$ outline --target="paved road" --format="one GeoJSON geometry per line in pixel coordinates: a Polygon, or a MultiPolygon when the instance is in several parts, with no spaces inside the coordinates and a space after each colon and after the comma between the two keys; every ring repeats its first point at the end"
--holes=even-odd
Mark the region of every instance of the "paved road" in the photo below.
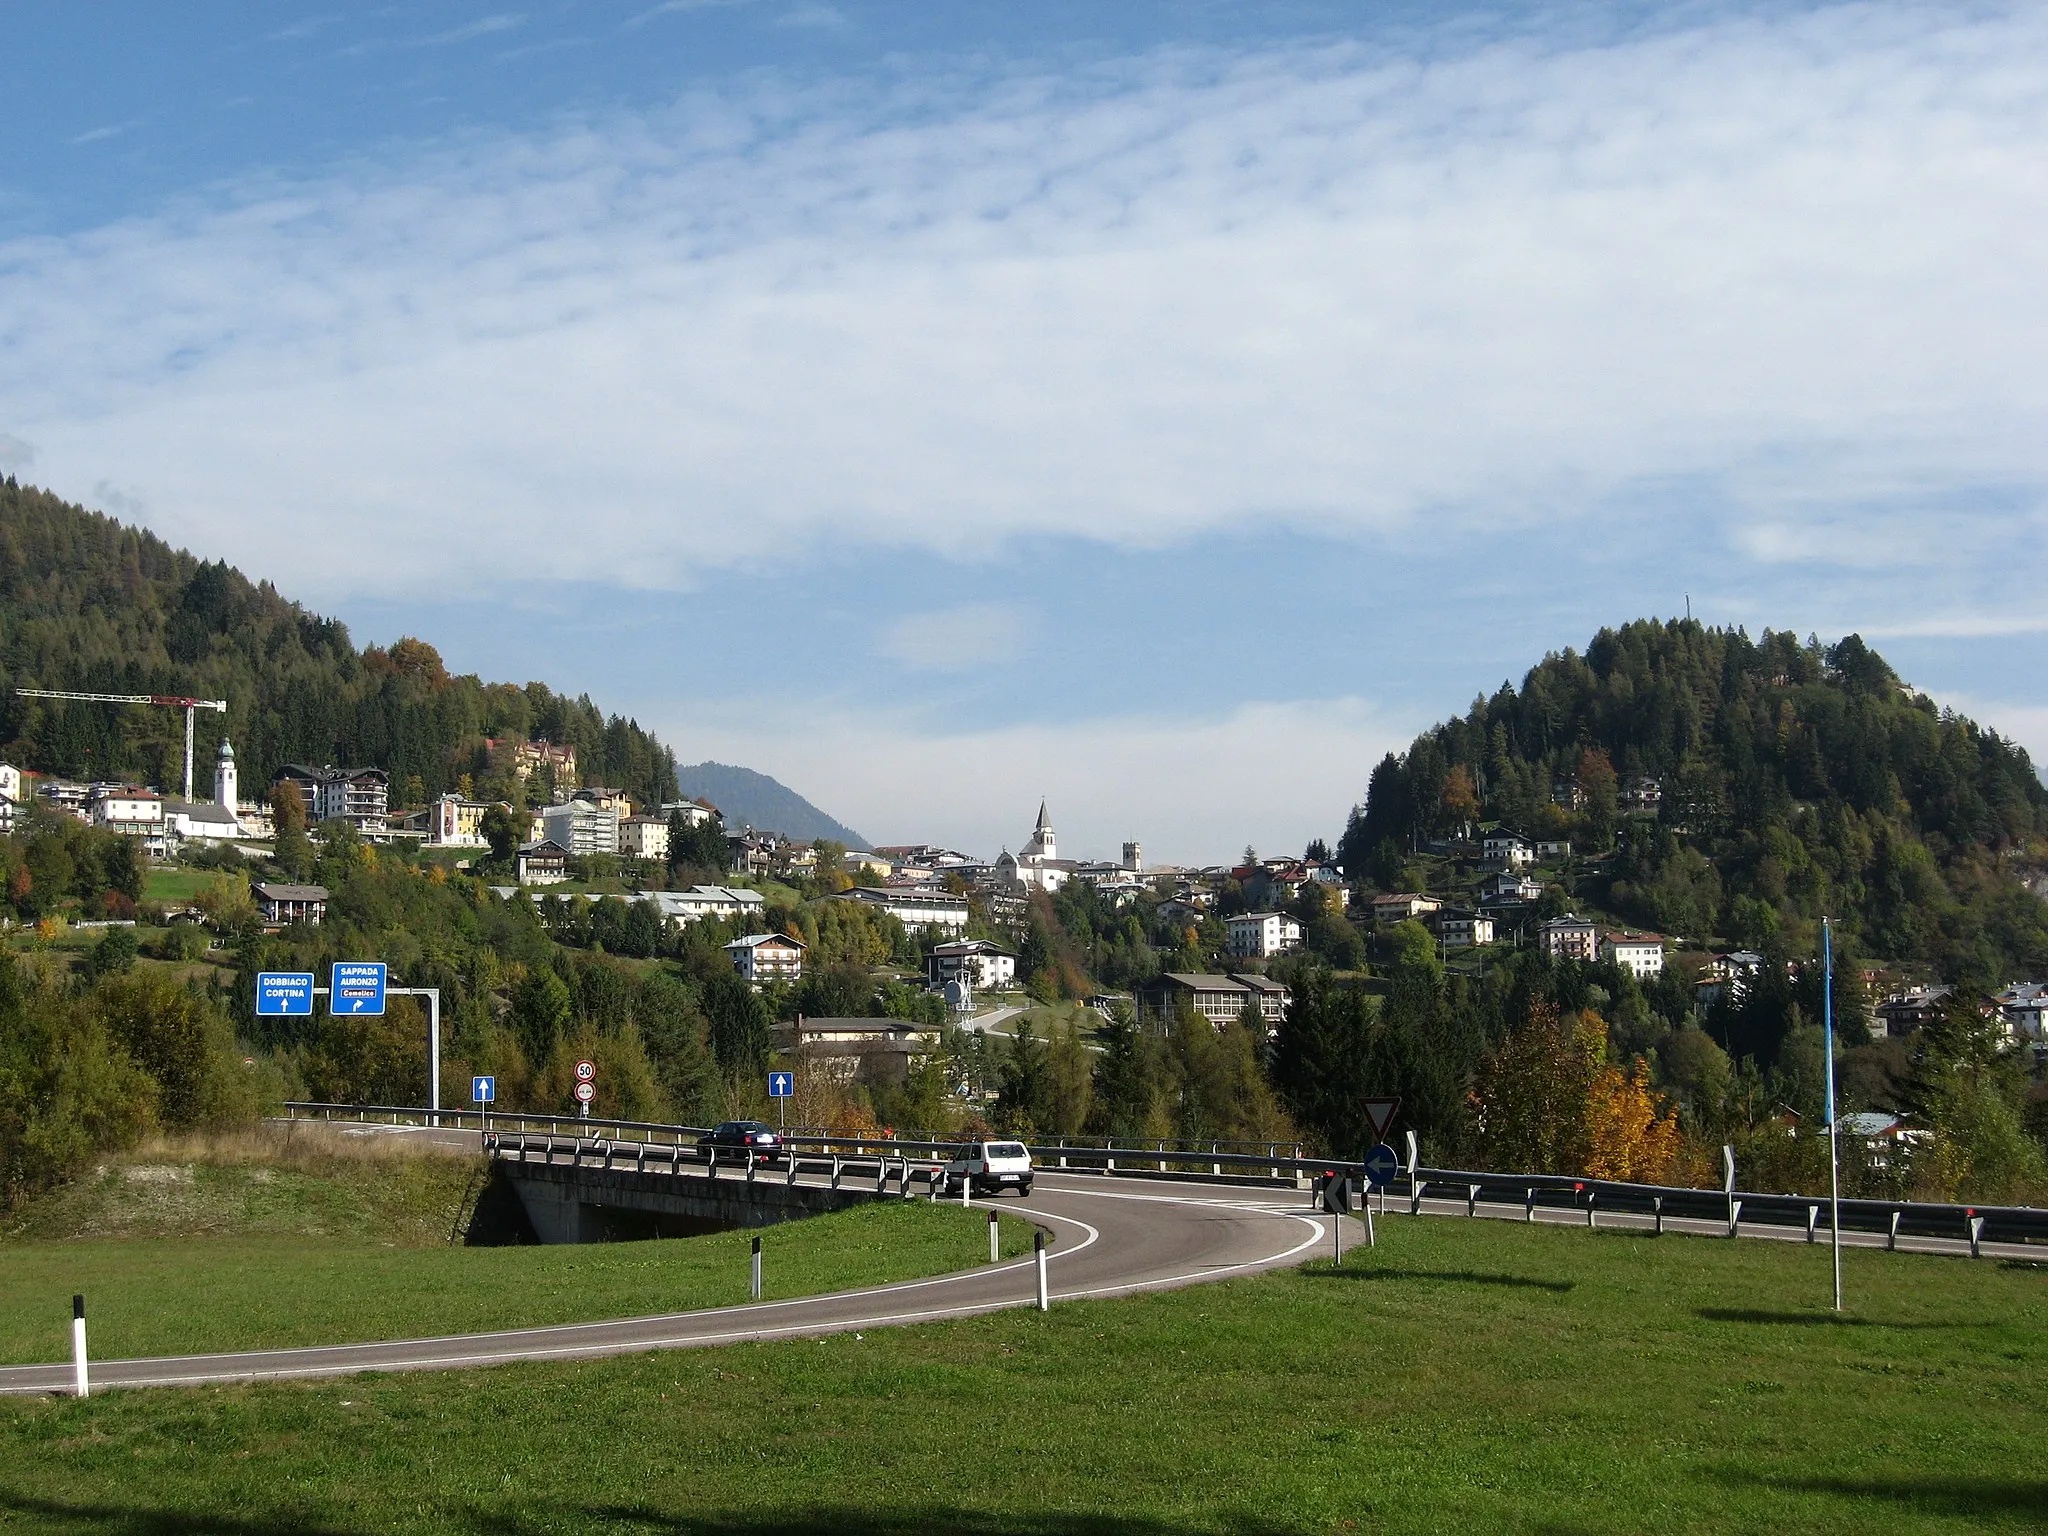
{"type": "MultiPolygon", "coordinates": [[[[1034,1261],[1028,1257],[943,1277],[817,1297],[620,1320],[459,1336],[233,1354],[95,1362],[94,1386],[188,1385],[341,1375],[368,1370],[446,1369],[523,1360],[570,1359],[899,1325],[1031,1305],[1035,1299],[1034,1261]]],[[[1049,1289],[1055,1301],[1171,1288],[1294,1264],[1332,1248],[1330,1219],[1313,1212],[1303,1192],[1040,1171],[1030,1200],[976,1201],[978,1207],[1029,1216],[1049,1233],[1049,1289]]],[[[0,1394],[69,1391],[69,1364],[0,1368],[0,1394]]],[[[474,1148],[476,1132],[361,1126],[354,1134],[396,1135],[474,1148]]],[[[1966,1255],[1966,1241],[1901,1237],[1900,1249],[1966,1255]]],[[[1720,1222],[1666,1219],[1667,1229],[1716,1236],[1725,1231],[1720,1222]]],[[[1424,1199],[1425,1216],[1465,1218],[1464,1201],[1424,1199]]],[[[1743,1235],[1805,1241],[1803,1230],[1745,1225],[1743,1235]]],[[[1985,1243],[1986,1256],[2040,1259],[2040,1250],[1985,1243]]],[[[1583,1214],[1542,1209],[1538,1220],[1583,1225],[1583,1214]]],[[[1650,1219],[1607,1214],[1600,1225],[1645,1228],[1650,1219]]],[[[1481,1205],[1480,1219],[1521,1220],[1520,1211],[1481,1205]]],[[[1875,1235],[1844,1233],[1845,1246],[1882,1246],[1875,1235]]],[[[1365,1236],[1356,1218],[1347,1223],[1347,1249],[1365,1236]]],[[[1388,1200],[1390,1214],[1405,1215],[1405,1196],[1388,1200]]]]}
{"type": "MultiPolygon", "coordinates": [[[[820,1297],[595,1323],[355,1345],[93,1363],[93,1386],[191,1385],[339,1375],[368,1370],[444,1369],[524,1360],[569,1359],[898,1325],[1030,1305],[1035,1302],[1035,1260],[1029,1257],[948,1276],[820,1297]]],[[[1041,1174],[1031,1198],[974,1203],[1030,1217],[1049,1231],[1048,1287],[1054,1301],[1171,1288],[1295,1263],[1329,1242],[1327,1221],[1304,1210],[1299,1196],[1273,1202],[1242,1190],[1190,1189],[1041,1174]]],[[[0,1393],[45,1393],[70,1389],[69,1365],[0,1368],[0,1393]]]]}

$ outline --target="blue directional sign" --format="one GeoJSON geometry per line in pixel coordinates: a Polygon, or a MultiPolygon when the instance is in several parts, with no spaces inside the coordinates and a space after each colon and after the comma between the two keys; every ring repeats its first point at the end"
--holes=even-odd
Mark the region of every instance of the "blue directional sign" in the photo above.
{"type": "Polygon", "coordinates": [[[788,1098],[794,1096],[793,1073],[785,1071],[770,1072],[768,1079],[770,1098],[788,1098]]]}
{"type": "Polygon", "coordinates": [[[315,974],[308,972],[259,972],[256,978],[255,1013],[260,1016],[310,1016],[313,1012],[315,974]]]}
{"type": "Polygon", "coordinates": [[[491,1075],[478,1075],[472,1077],[472,1103],[483,1104],[493,1103],[495,1099],[495,1078],[491,1075]]]}
{"type": "Polygon", "coordinates": [[[1382,1187],[1391,1182],[1401,1169],[1400,1159],[1392,1147],[1384,1143],[1378,1143],[1368,1153],[1364,1162],[1364,1169],[1367,1180],[1375,1188],[1382,1187]]]}
{"type": "Polygon", "coordinates": [[[337,962],[332,966],[330,1008],[335,1015],[381,1015],[385,1012],[386,966],[384,962],[337,962]]]}

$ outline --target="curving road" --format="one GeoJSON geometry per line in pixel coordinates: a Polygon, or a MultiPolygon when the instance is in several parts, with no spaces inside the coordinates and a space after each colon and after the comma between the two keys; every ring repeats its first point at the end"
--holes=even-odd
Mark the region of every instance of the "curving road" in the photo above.
{"type": "MultiPolygon", "coordinates": [[[[569,1359],[839,1332],[963,1316],[1035,1304],[1035,1261],[1030,1256],[942,1277],[799,1299],[591,1323],[365,1344],[91,1363],[91,1386],[182,1386],[341,1375],[357,1372],[460,1368],[522,1360],[569,1359]]],[[[974,1204],[1029,1216],[1047,1230],[1049,1291],[1054,1301],[1172,1288],[1296,1263],[1330,1243],[1329,1219],[1307,1211],[1300,1193],[1121,1182],[1109,1188],[1098,1178],[1040,1172],[1031,1198],[974,1204]]],[[[69,1392],[72,1368],[65,1364],[0,1368],[0,1394],[69,1392]]]]}

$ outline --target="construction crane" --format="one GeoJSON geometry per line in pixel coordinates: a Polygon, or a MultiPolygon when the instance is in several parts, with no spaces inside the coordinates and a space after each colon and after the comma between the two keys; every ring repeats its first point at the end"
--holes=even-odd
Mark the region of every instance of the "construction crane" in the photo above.
{"type": "Polygon", "coordinates": [[[117,695],[83,692],[20,688],[14,691],[21,697],[106,703],[152,705],[184,708],[185,714],[184,773],[184,799],[190,803],[193,793],[195,711],[202,708],[225,714],[228,706],[226,701],[162,695],[117,695]]]}

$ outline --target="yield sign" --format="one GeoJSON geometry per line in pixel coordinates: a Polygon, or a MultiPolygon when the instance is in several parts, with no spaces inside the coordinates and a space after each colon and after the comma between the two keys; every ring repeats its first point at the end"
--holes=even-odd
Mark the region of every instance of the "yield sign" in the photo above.
{"type": "Polygon", "coordinates": [[[1363,1108],[1372,1126],[1375,1141],[1383,1141],[1402,1101],[1397,1097],[1368,1099],[1363,1101],[1363,1108]]]}

